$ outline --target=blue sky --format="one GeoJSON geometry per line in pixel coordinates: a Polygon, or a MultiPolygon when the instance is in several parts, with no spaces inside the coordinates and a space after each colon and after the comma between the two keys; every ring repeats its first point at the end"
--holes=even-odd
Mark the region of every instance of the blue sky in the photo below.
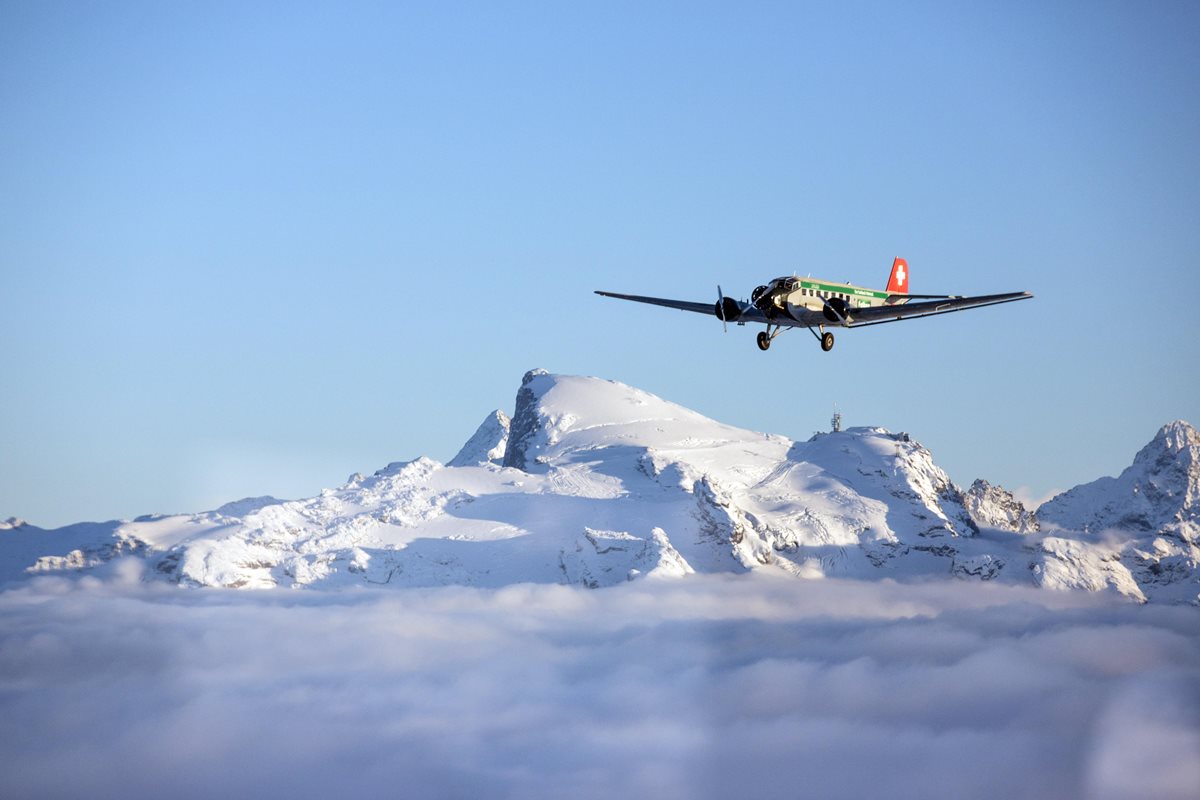
{"type": "Polygon", "coordinates": [[[1188,3],[624,4],[0,3],[0,371],[0,512],[44,524],[209,508],[242,495],[304,496],[396,459],[451,456],[491,408],[510,409],[522,372],[533,367],[619,379],[739,426],[804,437],[826,426],[835,403],[848,422],[910,431],[961,484],[980,476],[1035,495],[1119,471],[1165,421],[1200,421],[1200,326],[1194,300],[1200,205],[1200,10],[1188,3]],[[722,334],[717,320],[596,298],[593,289],[715,300],[717,283],[739,298],[770,276],[794,272],[881,286],[894,255],[908,258],[915,292],[1034,291],[1032,302],[841,334],[828,355],[800,331],[760,354],[749,327],[722,334]]]}

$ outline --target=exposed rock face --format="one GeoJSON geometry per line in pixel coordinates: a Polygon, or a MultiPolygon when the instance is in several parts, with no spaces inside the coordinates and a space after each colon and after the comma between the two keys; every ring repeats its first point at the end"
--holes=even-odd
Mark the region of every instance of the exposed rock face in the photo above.
{"type": "Polygon", "coordinates": [[[972,519],[981,527],[1023,534],[1035,533],[1040,529],[1036,515],[1028,510],[1012,493],[999,486],[995,486],[982,479],[977,479],[964,494],[964,503],[972,519]]]}
{"type": "Polygon", "coordinates": [[[540,428],[537,402],[539,395],[538,379],[548,377],[548,373],[541,369],[535,369],[526,373],[523,377],[521,386],[518,390],[505,453],[502,466],[526,470],[529,462],[528,452],[534,445],[534,439],[540,428]]]}
{"type": "Polygon", "coordinates": [[[496,410],[487,416],[473,435],[447,465],[453,467],[477,466],[484,463],[502,464],[505,458],[511,425],[511,420],[502,410],[496,410]]]}
{"type": "Polygon", "coordinates": [[[74,549],[63,555],[48,555],[40,557],[26,569],[30,574],[71,571],[95,567],[119,557],[130,555],[143,555],[146,549],[146,544],[135,539],[117,539],[111,542],[107,542],[83,549],[74,549]]]}

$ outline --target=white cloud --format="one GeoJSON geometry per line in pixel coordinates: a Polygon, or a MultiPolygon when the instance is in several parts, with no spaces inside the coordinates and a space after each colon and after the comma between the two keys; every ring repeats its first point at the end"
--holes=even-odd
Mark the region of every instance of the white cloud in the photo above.
{"type": "Polygon", "coordinates": [[[1113,694],[1096,724],[1095,743],[1087,765],[1087,783],[1091,797],[1104,799],[1158,797],[1182,797],[1193,796],[1200,785],[1200,701],[1195,676],[1170,670],[1155,669],[1129,678],[1113,694]]]}
{"type": "Polygon", "coordinates": [[[0,796],[210,797],[219,794],[311,797],[348,795],[536,797],[862,797],[1126,797],[1140,787],[1159,797],[1187,796],[1200,766],[1196,689],[1200,684],[1200,616],[1195,609],[1131,605],[1096,595],[954,582],[914,584],[784,580],[753,576],[639,582],[600,592],[553,586],[385,591],[240,593],[138,584],[137,567],[125,563],[101,579],[42,579],[0,596],[0,796]]]}

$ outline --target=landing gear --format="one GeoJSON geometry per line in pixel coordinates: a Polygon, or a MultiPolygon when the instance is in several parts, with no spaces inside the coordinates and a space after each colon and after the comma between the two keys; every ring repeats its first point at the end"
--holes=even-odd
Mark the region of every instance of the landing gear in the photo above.
{"type": "Polygon", "coordinates": [[[766,330],[758,333],[756,340],[758,346],[760,350],[764,351],[768,350],[773,339],[782,333],[784,329],[782,325],[775,325],[774,331],[771,330],[771,323],[768,322],[766,330]]]}
{"type": "MultiPolygon", "coordinates": [[[[766,330],[758,333],[756,339],[758,348],[763,351],[768,350],[774,338],[784,331],[783,325],[776,325],[773,333],[769,322],[766,330]]],[[[834,333],[824,330],[824,326],[820,326],[821,334],[812,328],[807,328],[812,335],[817,338],[823,351],[827,352],[833,349],[834,343],[834,333]]]]}
{"type": "Polygon", "coordinates": [[[833,349],[834,343],[834,335],[824,329],[824,325],[818,325],[819,333],[811,327],[808,328],[809,332],[818,340],[823,351],[827,352],[833,349]]]}

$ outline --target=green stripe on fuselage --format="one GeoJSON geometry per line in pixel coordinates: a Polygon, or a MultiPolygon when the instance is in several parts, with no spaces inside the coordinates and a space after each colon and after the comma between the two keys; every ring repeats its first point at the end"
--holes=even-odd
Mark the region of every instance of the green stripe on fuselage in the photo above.
{"type": "Polygon", "coordinates": [[[888,293],[847,284],[826,283],[813,279],[800,279],[797,288],[804,288],[818,291],[847,294],[858,297],[881,300],[886,300],[888,293]]]}

